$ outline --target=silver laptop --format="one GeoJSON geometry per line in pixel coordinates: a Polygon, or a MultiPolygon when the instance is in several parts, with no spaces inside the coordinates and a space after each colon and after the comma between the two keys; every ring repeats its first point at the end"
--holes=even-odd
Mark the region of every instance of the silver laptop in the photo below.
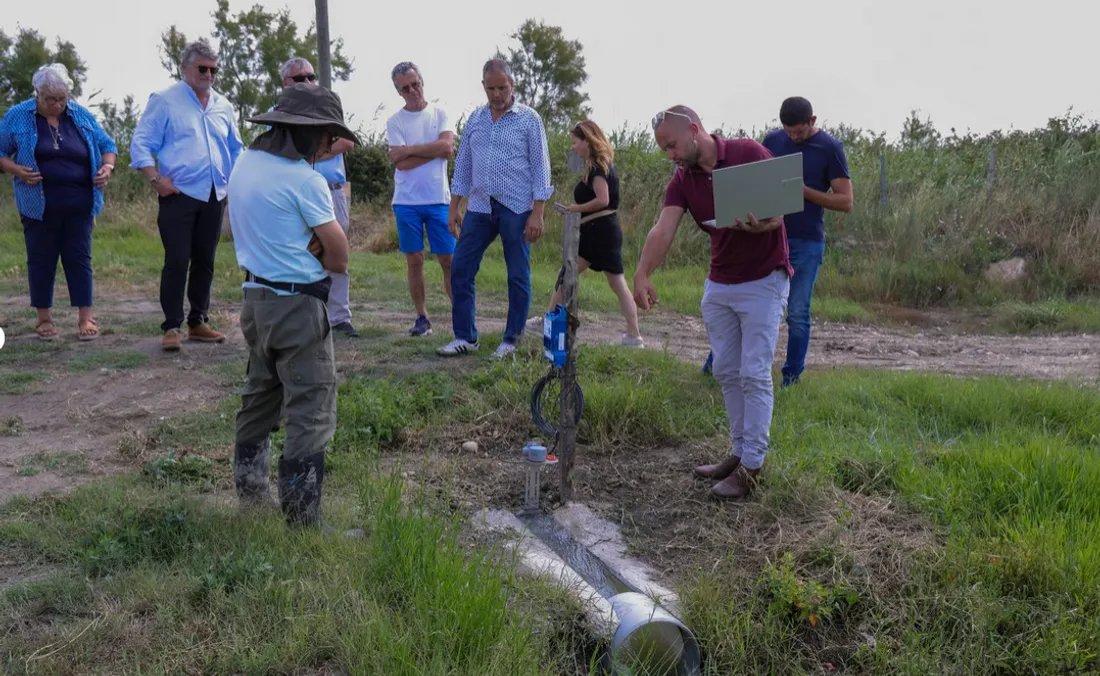
{"type": "Polygon", "coordinates": [[[749,212],[758,220],[804,211],[802,153],[797,153],[719,169],[712,171],[712,181],[715,204],[715,221],[707,224],[717,227],[733,227],[737,218],[747,223],[749,212]]]}

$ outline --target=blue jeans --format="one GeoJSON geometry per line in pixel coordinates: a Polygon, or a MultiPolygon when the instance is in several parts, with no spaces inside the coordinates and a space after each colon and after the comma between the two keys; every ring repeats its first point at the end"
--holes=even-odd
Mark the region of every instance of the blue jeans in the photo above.
{"type": "Polygon", "coordinates": [[[796,381],[804,370],[811,329],[811,302],[815,281],[824,256],[825,242],[801,239],[788,239],[790,262],[795,272],[790,284],[787,319],[788,331],[787,355],[782,371],[785,384],[796,381]]]}
{"type": "Polygon", "coordinates": [[[484,253],[496,237],[500,236],[506,263],[508,284],[508,311],[504,340],[514,344],[523,333],[530,304],[530,279],[529,246],[524,233],[530,211],[518,214],[492,199],[490,214],[477,213],[470,210],[466,212],[452,262],[451,282],[453,299],[452,320],[455,337],[473,343],[478,340],[475,316],[476,306],[475,281],[484,253]]]}
{"type": "Polygon", "coordinates": [[[52,213],[47,210],[42,221],[21,216],[26,246],[31,306],[40,309],[51,308],[53,304],[54,286],[58,260],[60,258],[64,269],[71,305],[75,307],[92,307],[93,279],[91,248],[94,219],[90,212],[69,215],[52,213]]]}

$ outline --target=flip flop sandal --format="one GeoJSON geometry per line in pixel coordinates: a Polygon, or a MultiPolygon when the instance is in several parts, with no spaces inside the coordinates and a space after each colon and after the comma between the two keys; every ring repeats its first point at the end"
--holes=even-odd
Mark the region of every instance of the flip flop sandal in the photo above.
{"type": "Polygon", "coordinates": [[[45,341],[51,341],[55,339],[57,335],[56,328],[51,320],[41,320],[36,324],[35,329],[39,339],[45,341]],[[52,334],[47,333],[41,328],[47,325],[53,330],[52,334]]]}
{"type": "Polygon", "coordinates": [[[98,324],[94,318],[79,322],[78,327],[78,338],[82,341],[88,341],[96,339],[98,336],[98,324]],[[93,332],[89,334],[84,332],[90,329],[93,332]]]}

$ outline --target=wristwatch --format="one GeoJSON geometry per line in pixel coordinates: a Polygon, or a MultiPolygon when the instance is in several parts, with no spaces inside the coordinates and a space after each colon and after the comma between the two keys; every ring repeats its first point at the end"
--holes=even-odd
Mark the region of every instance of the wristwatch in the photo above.
{"type": "Polygon", "coordinates": [[[102,163],[102,166],[107,167],[109,167],[113,172],[113,170],[115,167],[115,165],[111,163],[102,163]]]}
{"type": "Polygon", "coordinates": [[[161,177],[158,173],[156,176],[150,179],[149,178],[149,183],[153,185],[156,185],[159,181],[161,177]]]}

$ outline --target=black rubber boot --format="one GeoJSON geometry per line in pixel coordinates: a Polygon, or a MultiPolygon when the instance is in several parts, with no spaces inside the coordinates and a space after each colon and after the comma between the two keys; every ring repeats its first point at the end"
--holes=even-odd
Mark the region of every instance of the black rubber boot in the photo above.
{"type": "Polygon", "coordinates": [[[265,439],[262,443],[252,445],[236,444],[233,462],[234,478],[237,493],[242,511],[278,509],[278,504],[270,494],[269,467],[270,439],[265,439]]]}
{"type": "MultiPolygon", "coordinates": [[[[282,509],[288,525],[293,528],[303,527],[310,528],[319,528],[327,534],[333,534],[337,532],[324,522],[321,509],[325,452],[321,451],[302,459],[290,460],[281,457],[278,464],[278,487],[282,509]]],[[[343,534],[353,537],[361,537],[366,533],[359,529],[350,529],[343,534]]]]}

